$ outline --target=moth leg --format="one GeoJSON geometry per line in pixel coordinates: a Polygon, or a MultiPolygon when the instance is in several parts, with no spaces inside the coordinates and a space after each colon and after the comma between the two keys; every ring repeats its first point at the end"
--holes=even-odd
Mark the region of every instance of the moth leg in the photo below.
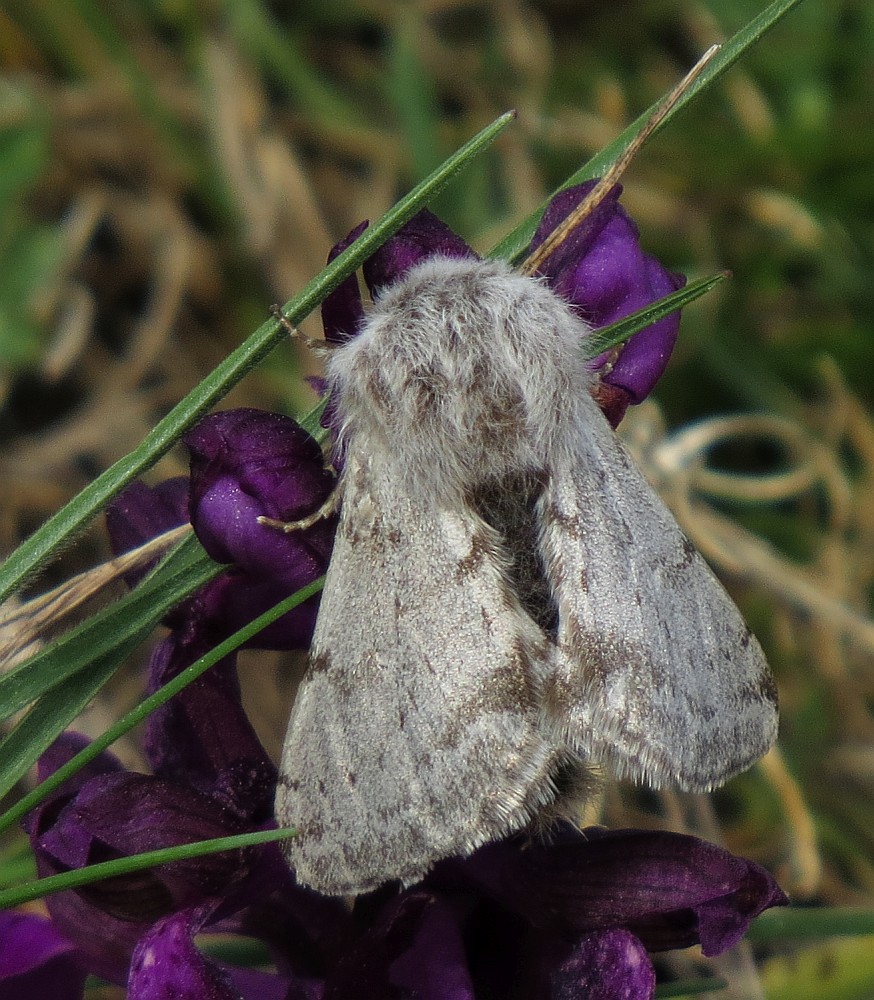
{"type": "Polygon", "coordinates": [[[290,337],[299,340],[309,349],[318,355],[323,355],[331,349],[333,345],[326,342],[314,339],[302,333],[282,312],[279,304],[273,304],[270,308],[270,312],[274,319],[278,321],[281,326],[290,337]]]}
{"type": "MultiPolygon", "coordinates": [[[[320,508],[305,518],[288,522],[263,516],[256,518],[260,524],[287,534],[310,528],[321,520],[328,518],[338,510],[341,490],[336,486],[320,508]]],[[[300,340],[309,349],[318,354],[324,354],[330,346],[324,342],[315,340],[302,333],[282,312],[279,304],[273,304],[270,308],[271,315],[275,318],[290,337],[300,340]]]]}
{"type": "Polygon", "coordinates": [[[320,521],[333,515],[339,509],[342,493],[341,485],[336,485],[325,501],[316,511],[304,518],[289,522],[258,515],[257,520],[259,524],[287,534],[310,528],[320,521]]]}

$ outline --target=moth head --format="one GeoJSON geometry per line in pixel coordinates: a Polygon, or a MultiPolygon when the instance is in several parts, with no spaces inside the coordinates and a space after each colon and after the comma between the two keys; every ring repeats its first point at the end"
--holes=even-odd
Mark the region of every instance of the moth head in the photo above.
{"type": "Polygon", "coordinates": [[[517,274],[503,262],[465,259],[432,258],[416,266],[384,293],[369,314],[358,337],[331,355],[328,374],[338,402],[343,436],[351,447],[401,458],[404,474],[426,479],[430,485],[465,485],[477,479],[539,467],[547,456],[570,441],[574,428],[592,406],[589,391],[591,376],[584,363],[581,343],[589,329],[544,282],[517,274]]]}

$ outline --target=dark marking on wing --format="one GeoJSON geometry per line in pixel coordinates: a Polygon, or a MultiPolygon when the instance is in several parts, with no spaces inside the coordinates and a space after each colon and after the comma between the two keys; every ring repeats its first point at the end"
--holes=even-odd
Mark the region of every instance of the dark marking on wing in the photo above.
{"type": "Polygon", "coordinates": [[[477,514],[501,535],[509,562],[508,573],[515,596],[526,612],[546,634],[554,637],[558,626],[558,609],[547,580],[539,547],[540,531],[536,505],[547,483],[547,476],[541,469],[524,473],[516,473],[482,482],[466,498],[477,514]]]}
{"type": "Polygon", "coordinates": [[[481,532],[474,535],[471,540],[471,545],[469,553],[457,562],[455,577],[456,582],[462,584],[479,573],[484,562],[494,556],[494,546],[486,535],[481,532]]]}

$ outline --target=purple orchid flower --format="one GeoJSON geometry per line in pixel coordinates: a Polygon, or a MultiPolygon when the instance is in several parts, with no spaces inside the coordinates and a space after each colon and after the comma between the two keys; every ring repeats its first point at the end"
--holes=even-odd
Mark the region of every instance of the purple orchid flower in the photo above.
{"type": "MultiPolygon", "coordinates": [[[[191,520],[202,544],[216,561],[231,564],[227,570],[169,615],[166,623],[174,627],[184,619],[195,623],[198,636],[215,644],[326,572],[337,518],[326,518],[304,531],[283,534],[258,523],[258,515],[293,521],[317,509],[332,491],[334,478],[325,468],[319,446],[295,421],[285,416],[246,408],[215,413],[207,417],[184,438],[191,455],[191,477],[165,481],[153,490],[138,481],[125,490],[107,511],[107,526],[115,552],[127,551],[162,532],[191,520]]],[[[309,645],[319,600],[311,598],[260,633],[255,642],[262,649],[305,649],[309,645]]]]}
{"type": "Polygon", "coordinates": [[[31,1000],[35,997],[51,997],[55,1000],[79,1000],[83,994],[83,988],[87,973],[85,966],[80,964],[76,946],[61,934],[51,921],[34,913],[14,911],[0,911],[0,994],[7,1000],[31,1000]]]}

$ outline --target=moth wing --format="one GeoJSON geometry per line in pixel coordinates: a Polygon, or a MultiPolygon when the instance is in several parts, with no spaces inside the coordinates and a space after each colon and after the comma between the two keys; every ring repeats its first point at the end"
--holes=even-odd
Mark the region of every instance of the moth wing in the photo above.
{"type": "Polygon", "coordinates": [[[561,753],[549,745],[539,726],[539,681],[551,652],[540,630],[522,613],[505,579],[499,537],[471,511],[419,507],[398,486],[398,477],[383,471],[379,476],[351,460],[347,466],[341,519],[322,597],[308,671],[295,701],[285,742],[277,800],[278,821],[296,828],[299,834],[288,841],[289,858],[301,882],[327,894],[362,893],[390,879],[417,881],[437,858],[468,853],[482,843],[521,827],[555,792],[549,775],[561,753]]]}
{"type": "Polygon", "coordinates": [[[591,417],[581,426],[573,460],[552,469],[542,501],[542,558],[558,607],[557,665],[544,700],[548,713],[559,725],[561,734],[575,749],[609,764],[617,774],[643,780],[655,787],[670,783],[688,790],[709,790],[751,765],[774,742],[777,726],[776,691],[761,649],[726,592],[645,478],[595,406],[591,417]]]}

